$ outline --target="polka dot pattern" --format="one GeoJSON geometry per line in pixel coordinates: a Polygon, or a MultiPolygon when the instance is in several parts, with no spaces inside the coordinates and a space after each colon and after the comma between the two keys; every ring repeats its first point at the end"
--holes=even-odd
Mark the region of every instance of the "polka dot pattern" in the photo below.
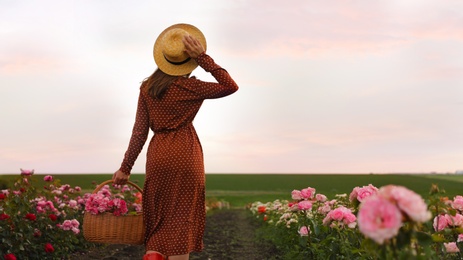
{"type": "Polygon", "coordinates": [[[147,151],[146,176],[143,192],[143,211],[145,223],[145,244],[146,250],[154,250],[166,255],[179,255],[203,250],[203,237],[205,225],[205,179],[203,155],[201,144],[192,123],[204,100],[223,97],[231,94],[238,90],[238,86],[226,71],[214,62],[211,57],[203,52],[196,60],[203,69],[213,75],[217,82],[204,82],[193,77],[189,78],[179,77],[169,87],[162,99],[152,99],[142,85],[139,97],[136,117],[129,145],[120,170],[129,175],[133,165],[145,143],[150,129],[154,132],[147,151]]]}

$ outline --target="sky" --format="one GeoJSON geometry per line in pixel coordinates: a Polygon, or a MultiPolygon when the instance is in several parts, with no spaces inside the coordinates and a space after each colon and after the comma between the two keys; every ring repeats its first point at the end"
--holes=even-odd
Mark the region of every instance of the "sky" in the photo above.
{"type": "MultiPolygon", "coordinates": [[[[118,169],[128,145],[135,117],[140,82],[156,69],[152,54],[153,44],[160,32],[174,23],[188,23],[197,26],[205,34],[208,45],[207,53],[232,76],[240,88],[235,94],[221,99],[205,101],[194,122],[204,150],[206,173],[448,173],[463,169],[463,11],[463,2],[459,0],[391,0],[387,1],[345,0],[320,1],[316,0],[214,0],[124,1],[0,0],[0,173],[19,173],[19,168],[34,169],[36,173],[112,173],[118,169]]],[[[147,143],[134,166],[132,173],[144,173],[147,143]]],[[[198,68],[192,73],[201,80],[215,81],[209,74],[198,68]]]]}

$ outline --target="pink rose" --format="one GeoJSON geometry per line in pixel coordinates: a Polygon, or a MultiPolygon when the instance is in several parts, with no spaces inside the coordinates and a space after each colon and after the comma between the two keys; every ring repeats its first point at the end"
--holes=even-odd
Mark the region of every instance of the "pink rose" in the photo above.
{"type": "Polygon", "coordinates": [[[460,251],[456,243],[457,242],[452,242],[448,243],[444,243],[444,247],[445,247],[447,253],[456,253],[460,252],[460,251]]]}
{"type": "Polygon", "coordinates": [[[447,214],[445,215],[447,219],[448,225],[451,226],[457,227],[458,226],[463,226],[463,216],[460,214],[458,213],[454,216],[447,214]]]}
{"type": "Polygon", "coordinates": [[[28,170],[20,169],[21,173],[21,175],[28,176],[33,175],[34,171],[34,169],[30,170],[28,170]]]}
{"type": "Polygon", "coordinates": [[[315,195],[316,190],[313,188],[309,187],[301,190],[301,194],[304,199],[310,199],[314,197],[315,195]]]}
{"type": "Polygon", "coordinates": [[[356,215],[352,214],[351,210],[343,206],[341,206],[329,212],[325,218],[323,220],[323,225],[327,225],[335,221],[342,225],[346,225],[350,228],[355,228],[356,224],[356,215]]]}
{"type": "Polygon", "coordinates": [[[457,195],[459,196],[454,197],[454,199],[451,203],[451,204],[453,208],[462,212],[463,212],[463,196],[457,195]]]}
{"type": "Polygon", "coordinates": [[[378,188],[377,188],[371,184],[367,185],[369,186],[364,186],[358,189],[357,192],[357,199],[360,203],[361,202],[368,197],[377,193],[378,192],[378,188]]]}
{"type": "Polygon", "coordinates": [[[331,207],[329,202],[325,202],[324,205],[318,208],[318,212],[324,215],[330,212],[331,211],[331,207]]]}
{"type": "Polygon", "coordinates": [[[363,201],[360,206],[358,216],[358,223],[360,232],[364,234],[365,236],[370,238],[379,244],[383,244],[385,240],[392,238],[397,235],[402,224],[401,220],[402,216],[400,211],[396,206],[386,199],[376,195],[368,198],[363,201]]]}
{"type": "Polygon", "coordinates": [[[382,187],[379,191],[380,195],[384,197],[397,205],[400,210],[413,221],[423,223],[431,219],[432,216],[430,212],[428,211],[427,206],[421,196],[410,190],[401,186],[390,185],[382,187]]]}
{"type": "Polygon", "coordinates": [[[448,217],[447,219],[446,215],[439,215],[435,217],[433,223],[434,230],[437,232],[444,230],[448,225],[448,217]]]}
{"type": "Polygon", "coordinates": [[[297,190],[293,190],[291,193],[292,199],[295,200],[299,200],[303,199],[302,194],[301,196],[301,191],[297,190]]]}
{"type": "Polygon", "coordinates": [[[458,237],[457,242],[463,242],[463,234],[459,234],[458,237]]]}
{"type": "Polygon", "coordinates": [[[47,175],[44,177],[44,181],[48,182],[52,182],[53,181],[53,177],[51,175],[47,175]]]}
{"type": "Polygon", "coordinates": [[[299,230],[298,232],[300,235],[301,236],[308,236],[309,232],[309,228],[306,226],[302,226],[299,230]]]}
{"type": "Polygon", "coordinates": [[[309,201],[307,201],[303,200],[305,201],[301,201],[296,205],[298,205],[298,209],[301,210],[308,210],[312,208],[312,203],[309,201]]]}
{"type": "Polygon", "coordinates": [[[355,187],[352,191],[349,196],[349,200],[352,201],[356,200],[357,198],[358,192],[357,194],[359,187],[355,187]]]}
{"type": "Polygon", "coordinates": [[[321,194],[316,194],[315,198],[316,198],[317,201],[321,202],[325,202],[327,201],[327,197],[325,195],[321,194]]]}

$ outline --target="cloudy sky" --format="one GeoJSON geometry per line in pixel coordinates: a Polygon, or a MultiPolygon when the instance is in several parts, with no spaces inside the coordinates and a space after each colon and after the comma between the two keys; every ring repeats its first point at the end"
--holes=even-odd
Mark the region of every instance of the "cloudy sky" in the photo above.
{"type": "MultiPolygon", "coordinates": [[[[458,0],[323,1],[313,0],[253,0],[85,1],[29,1],[1,0],[0,13],[0,173],[18,173],[20,168],[35,169],[37,173],[111,173],[118,169],[128,144],[133,124],[140,82],[154,71],[155,66],[152,56],[152,44],[163,29],[175,23],[192,23],[202,30],[208,41],[208,53],[233,76],[241,89],[233,95],[222,99],[206,101],[194,122],[204,150],[207,173],[343,173],[454,172],[463,168],[463,11],[463,2],[458,0]]],[[[144,172],[145,149],[134,166],[133,173],[144,172]]],[[[198,68],[193,74],[205,81],[214,79],[198,68]]]]}

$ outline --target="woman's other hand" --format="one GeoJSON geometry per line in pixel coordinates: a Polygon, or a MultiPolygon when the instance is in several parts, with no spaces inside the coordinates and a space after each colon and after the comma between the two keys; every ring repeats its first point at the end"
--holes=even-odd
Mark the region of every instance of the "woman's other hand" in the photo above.
{"type": "Polygon", "coordinates": [[[129,179],[129,176],[124,173],[120,170],[117,170],[113,175],[112,179],[114,183],[115,184],[119,185],[123,185],[126,184],[129,179]]]}
{"type": "Polygon", "coordinates": [[[185,51],[191,58],[195,59],[206,50],[204,48],[198,40],[190,35],[186,35],[183,39],[183,42],[185,46],[185,51]]]}

